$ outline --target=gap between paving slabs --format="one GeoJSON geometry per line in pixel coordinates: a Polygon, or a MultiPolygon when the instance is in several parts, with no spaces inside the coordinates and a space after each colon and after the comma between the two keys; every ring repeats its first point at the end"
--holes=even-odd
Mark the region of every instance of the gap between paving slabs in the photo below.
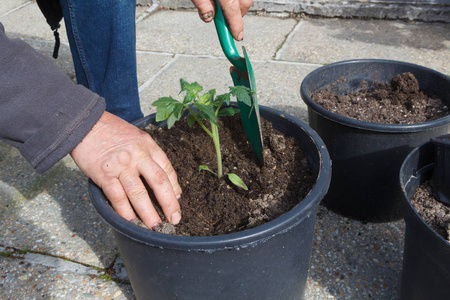
{"type": "Polygon", "coordinates": [[[20,260],[26,262],[26,263],[37,264],[53,269],[59,272],[68,272],[83,275],[90,275],[101,279],[108,280],[123,284],[130,284],[127,275],[125,271],[123,262],[117,254],[111,265],[105,268],[102,268],[72,260],[65,257],[61,257],[44,253],[26,248],[27,249],[18,249],[13,247],[9,247],[4,245],[0,245],[0,256],[6,258],[20,260]]]}

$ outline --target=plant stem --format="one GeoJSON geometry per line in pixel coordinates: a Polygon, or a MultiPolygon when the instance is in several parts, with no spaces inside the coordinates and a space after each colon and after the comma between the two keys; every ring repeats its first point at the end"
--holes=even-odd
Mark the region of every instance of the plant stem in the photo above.
{"type": "MultiPolygon", "coordinates": [[[[211,133],[208,129],[192,110],[191,107],[186,106],[186,107],[195,119],[197,122],[205,131],[209,135],[214,139],[214,137],[213,133],[211,133]]],[[[211,125],[213,125],[212,122],[211,125]]]]}
{"type": "Polygon", "coordinates": [[[217,126],[211,123],[211,127],[213,135],[213,139],[216,152],[217,160],[217,174],[218,178],[221,178],[223,176],[222,165],[222,160],[221,155],[220,144],[218,128],[217,126]]]}

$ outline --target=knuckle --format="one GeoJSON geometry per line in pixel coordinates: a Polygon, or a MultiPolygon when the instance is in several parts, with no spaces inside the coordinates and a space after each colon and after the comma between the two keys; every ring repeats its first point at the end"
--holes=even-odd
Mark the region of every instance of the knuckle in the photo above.
{"type": "Polygon", "coordinates": [[[240,5],[239,0],[228,0],[227,2],[227,6],[229,10],[235,12],[240,11],[240,5]]]}
{"type": "Polygon", "coordinates": [[[101,168],[104,173],[112,175],[117,175],[117,173],[119,173],[125,168],[131,164],[132,160],[132,155],[130,151],[123,150],[112,153],[101,163],[101,168]]]}
{"type": "Polygon", "coordinates": [[[166,183],[167,179],[167,175],[165,171],[163,169],[159,169],[155,171],[153,175],[154,183],[154,184],[158,185],[162,185],[166,183]]]}
{"type": "Polygon", "coordinates": [[[131,198],[136,199],[142,198],[144,197],[148,197],[148,192],[144,186],[136,186],[131,189],[128,196],[131,198]]]}

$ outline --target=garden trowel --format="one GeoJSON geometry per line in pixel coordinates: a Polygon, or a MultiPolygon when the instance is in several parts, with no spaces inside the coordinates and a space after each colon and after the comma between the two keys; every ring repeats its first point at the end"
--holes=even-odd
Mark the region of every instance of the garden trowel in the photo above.
{"type": "Polygon", "coordinates": [[[263,157],[262,152],[263,148],[259,109],[257,101],[255,81],[252,68],[245,48],[243,46],[244,58],[240,57],[240,56],[236,49],[235,44],[222,10],[216,0],[215,1],[216,11],[214,20],[216,29],[223,52],[229,61],[234,65],[230,67],[230,73],[235,87],[236,86],[244,86],[251,89],[251,104],[249,105],[245,103],[237,97],[238,107],[239,107],[241,119],[244,129],[252,147],[253,151],[262,164],[263,162],[263,157]]]}

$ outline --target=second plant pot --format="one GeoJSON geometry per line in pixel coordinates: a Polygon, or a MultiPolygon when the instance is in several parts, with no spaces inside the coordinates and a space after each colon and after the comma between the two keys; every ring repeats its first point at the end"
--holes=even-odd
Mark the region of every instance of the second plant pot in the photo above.
{"type": "MultiPolygon", "coordinates": [[[[304,292],[309,266],[317,208],[327,191],[331,176],[331,164],[325,145],[317,134],[306,124],[279,111],[260,106],[261,117],[271,122],[275,128],[285,135],[294,137],[302,147],[312,171],[317,180],[309,194],[291,210],[272,221],[254,228],[230,234],[202,237],[194,237],[167,235],[142,228],[120,217],[109,205],[101,190],[90,181],[89,188],[94,205],[102,217],[114,229],[116,240],[134,291],[138,299],[301,299],[304,292]]],[[[140,127],[156,122],[154,114],[135,124],[140,127]]]]}
{"type": "Polygon", "coordinates": [[[338,115],[322,107],[311,99],[311,95],[344,77],[347,82],[338,88],[344,94],[359,88],[362,82],[390,82],[393,77],[404,72],[411,72],[418,80],[420,90],[427,94],[436,95],[450,106],[450,78],[436,71],[421,66],[403,62],[384,60],[354,60],[335,63],[319,68],[307,75],[301,85],[301,97],[308,107],[309,124],[323,139],[328,148],[333,165],[333,173],[329,191],[323,203],[333,211],[354,219],[370,222],[387,222],[402,218],[401,209],[402,194],[397,179],[401,163],[410,151],[430,138],[450,132],[450,116],[420,124],[397,125],[381,124],[362,121],[338,115]]]}

